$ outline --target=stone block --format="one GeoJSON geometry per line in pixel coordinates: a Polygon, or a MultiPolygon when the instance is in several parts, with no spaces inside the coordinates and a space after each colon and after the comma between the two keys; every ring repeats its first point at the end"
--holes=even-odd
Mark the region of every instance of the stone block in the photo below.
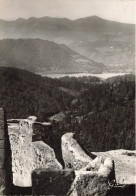
{"type": "Polygon", "coordinates": [[[67,133],[63,135],[61,139],[62,152],[62,156],[65,164],[65,168],[72,168],[76,170],[78,170],[85,167],[88,163],[92,161],[92,158],[87,155],[77,142],[73,137],[74,134],[72,133],[67,133]]]}
{"type": "Polygon", "coordinates": [[[57,195],[66,196],[68,192],[75,177],[74,171],[70,170],[54,170],[40,169],[36,169],[38,170],[34,170],[32,174],[32,194],[35,195],[57,195]]]}
{"type": "Polygon", "coordinates": [[[115,177],[114,162],[109,158],[97,157],[85,167],[79,170],[80,171],[75,171],[76,177],[73,183],[69,192],[69,196],[107,196],[107,193],[109,188],[109,184],[117,182],[115,181],[115,177]]]}
{"type": "Polygon", "coordinates": [[[101,175],[97,175],[99,174],[97,172],[87,171],[76,171],[76,177],[74,181],[68,194],[70,196],[105,196],[107,195],[108,187],[108,182],[107,178],[101,175]]]}
{"type": "Polygon", "coordinates": [[[32,142],[33,130],[33,122],[30,120],[25,119],[20,121],[19,126],[17,131],[9,130],[10,143],[12,152],[12,163],[13,179],[13,183],[15,186],[26,187],[30,187],[32,186],[31,177],[31,173],[34,169],[43,168],[58,169],[62,169],[62,165],[60,164],[56,158],[54,151],[51,147],[42,141],[38,141],[32,142]]]}

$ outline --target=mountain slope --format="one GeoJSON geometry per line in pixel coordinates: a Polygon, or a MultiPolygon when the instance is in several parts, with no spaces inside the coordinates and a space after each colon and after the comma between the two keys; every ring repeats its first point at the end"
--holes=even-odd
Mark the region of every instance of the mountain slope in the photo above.
{"type": "Polygon", "coordinates": [[[39,121],[46,121],[49,117],[62,111],[66,116],[60,124],[53,123],[53,130],[60,135],[70,131],[75,132],[75,137],[86,150],[87,152],[98,151],[104,151],[116,149],[135,149],[135,111],[134,107],[135,91],[135,77],[131,75],[122,76],[109,79],[103,82],[93,82],[94,78],[88,81],[88,87],[85,82],[83,87],[83,77],[78,80],[71,78],[73,84],[72,87],[69,78],[67,82],[63,80],[53,79],[37,75],[30,72],[13,68],[6,68],[0,67],[0,107],[4,108],[7,112],[7,118],[26,118],[33,115],[37,116],[39,121]],[[76,88],[77,80],[80,86],[80,89],[76,88]],[[81,92],[77,94],[73,90],[73,86],[75,86],[74,90],[81,92]]]}
{"type": "Polygon", "coordinates": [[[107,68],[107,70],[115,72],[133,72],[134,74],[135,64],[135,42],[131,41],[133,40],[127,41],[122,41],[102,40],[101,38],[101,40],[85,42],[74,42],[69,44],[68,46],[75,51],[89,58],[90,59],[103,63],[107,68]]]}
{"type": "Polygon", "coordinates": [[[10,68],[0,67],[0,107],[4,108],[6,110],[7,114],[7,118],[27,118],[28,116],[35,115],[39,118],[40,121],[46,121],[46,118],[59,112],[66,109],[66,108],[74,97],[71,95],[60,90],[59,87],[63,86],[62,83],[57,80],[45,77],[40,76],[24,70],[20,70],[15,68],[10,68]]]}
{"type": "Polygon", "coordinates": [[[75,137],[83,148],[89,153],[90,152],[95,151],[99,152],[117,149],[124,149],[135,150],[135,75],[126,75],[124,76],[120,76],[108,79],[102,82],[90,83],[89,87],[82,92],[75,100],[71,102],[71,107],[69,107],[69,114],[67,114],[67,120],[65,117],[63,127],[59,126],[58,130],[60,133],[69,132],[70,129],[73,132],[75,132],[75,137]]]}
{"type": "Polygon", "coordinates": [[[48,17],[36,18],[32,17],[28,19],[19,18],[19,19],[12,21],[8,21],[0,20],[0,38],[38,38],[46,40],[54,41],[57,43],[61,43],[65,44],[73,50],[81,54],[94,61],[102,63],[106,66],[104,71],[121,72],[129,72],[129,73],[134,71],[135,63],[134,57],[135,55],[135,24],[128,24],[111,21],[106,20],[96,16],[92,16],[90,17],[82,18],[75,20],[70,20],[66,18],[54,18],[48,17]]]}
{"type": "Polygon", "coordinates": [[[5,40],[0,40],[0,66],[13,67],[15,67],[23,69],[44,75],[48,73],[52,73],[83,72],[87,71],[92,72],[101,72],[104,66],[102,64],[92,61],[86,57],[83,56],[72,50],[66,46],[62,44],[57,44],[53,42],[45,40],[35,39],[17,39],[19,40],[11,39],[3,39],[5,40]]]}
{"type": "Polygon", "coordinates": [[[36,18],[32,17],[28,19],[19,19],[12,21],[7,21],[1,20],[0,23],[0,32],[1,38],[18,38],[22,37],[26,38],[34,38],[38,37],[44,39],[50,39],[55,41],[59,40],[62,41],[63,39],[69,41],[87,41],[96,40],[106,36],[106,38],[111,39],[121,40],[126,40],[133,36],[134,39],[134,25],[132,24],[128,24],[110,21],[100,18],[96,16],[90,16],[92,17],[88,17],[75,20],[70,20],[66,18],[54,18],[48,17],[36,18]]]}

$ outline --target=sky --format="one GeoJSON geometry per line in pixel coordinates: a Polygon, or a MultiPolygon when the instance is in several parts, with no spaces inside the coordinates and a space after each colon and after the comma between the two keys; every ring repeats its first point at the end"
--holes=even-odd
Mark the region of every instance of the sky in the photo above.
{"type": "Polygon", "coordinates": [[[128,23],[135,23],[135,13],[134,15],[136,5],[135,4],[135,0],[0,0],[0,19],[10,20],[14,20],[18,18],[41,17],[48,16],[52,17],[67,18],[74,20],[74,19],[86,17],[94,15],[110,20],[128,23]]]}

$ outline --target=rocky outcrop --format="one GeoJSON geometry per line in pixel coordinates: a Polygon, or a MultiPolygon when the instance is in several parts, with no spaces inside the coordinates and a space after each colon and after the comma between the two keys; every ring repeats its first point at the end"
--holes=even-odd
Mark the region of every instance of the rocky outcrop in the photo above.
{"type": "Polygon", "coordinates": [[[72,196],[106,196],[110,187],[110,182],[111,182],[115,181],[114,170],[114,165],[112,160],[108,158],[105,159],[101,157],[97,157],[85,167],[77,171],[78,170],[73,170],[67,169],[63,170],[57,170],[51,169],[53,170],[45,169],[37,169],[33,171],[32,176],[32,183],[33,195],[62,195],[67,196],[65,195],[72,196]]]}
{"type": "Polygon", "coordinates": [[[110,182],[115,182],[115,175],[114,168],[114,164],[112,160],[108,158],[106,159],[101,158],[103,157],[98,157],[91,162],[84,168],[78,171],[75,171],[76,177],[72,185],[68,195],[71,196],[88,196],[86,195],[93,196],[106,196],[108,191],[110,182]]]}
{"type": "Polygon", "coordinates": [[[76,177],[70,191],[69,191],[68,195],[71,196],[106,196],[108,190],[108,186],[107,179],[106,177],[100,176],[96,173],[95,172],[81,171],[76,171],[76,177]]]}
{"type": "Polygon", "coordinates": [[[42,142],[32,142],[33,128],[33,122],[35,121],[35,117],[30,119],[20,121],[19,126],[15,128],[16,127],[9,126],[8,131],[9,129],[9,134],[11,146],[12,154],[12,161],[13,181],[14,185],[23,187],[27,187],[32,186],[31,177],[31,173],[34,169],[43,167],[46,168],[51,168],[62,169],[62,167],[58,161],[56,160],[54,151],[47,145],[42,142]]]}
{"type": "MultiPolygon", "coordinates": [[[[134,186],[126,186],[120,187],[116,184],[114,164],[114,161],[106,155],[107,156],[97,156],[95,159],[94,156],[89,157],[73,137],[73,133],[67,133],[62,136],[61,140],[62,154],[65,164],[65,169],[62,169],[62,166],[57,160],[53,149],[43,141],[36,141],[32,142],[33,136],[37,134],[41,135],[45,138],[49,133],[52,137],[51,130],[51,123],[40,123],[36,122],[36,117],[32,116],[27,119],[19,120],[19,124],[15,121],[9,122],[8,132],[7,132],[4,114],[2,109],[0,112],[0,173],[1,177],[0,182],[0,193],[5,194],[8,189],[7,186],[9,182],[9,188],[12,183],[10,168],[11,164],[9,161],[11,160],[10,150],[8,140],[8,133],[9,135],[12,153],[12,166],[14,189],[17,186],[18,191],[29,190],[31,189],[34,195],[55,195],[82,196],[99,196],[116,195],[113,193],[121,193],[123,196],[126,191],[128,196],[130,192],[134,193],[134,186]],[[66,168],[72,168],[71,170],[66,168]],[[30,187],[32,185],[32,189],[30,187]]],[[[124,156],[133,156],[135,159],[136,153],[133,151],[125,151],[121,150],[121,154],[124,156]]],[[[109,155],[114,153],[114,157],[116,152],[109,152],[109,155]]],[[[55,138],[57,139],[52,141],[57,142],[59,138],[55,138]]],[[[47,141],[50,143],[48,138],[47,141]]],[[[9,193],[16,192],[13,191],[9,193]]]]}
{"type": "Polygon", "coordinates": [[[24,120],[20,122],[18,129],[16,127],[16,129],[11,127],[7,128],[9,129],[9,134],[11,146],[12,154],[12,165],[13,177],[13,181],[14,185],[19,186],[31,186],[31,177],[32,163],[34,162],[33,158],[32,145],[32,134],[33,132],[32,127],[32,123],[31,123],[26,120],[24,120]]]}
{"type": "Polygon", "coordinates": [[[100,156],[107,158],[108,157],[114,160],[115,166],[115,170],[116,180],[117,184],[136,184],[135,169],[135,164],[134,164],[136,161],[136,151],[132,151],[128,150],[118,149],[119,150],[114,150],[103,152],[94,152],[95,155],[100,156]]]}
{"type": "Polygon", "coordinates": [[[28,187],[33,186],[33,194],[56,195],[83,196],[106,196],[111,183],[115,183],[115,179],[114,162],[109,158],[104,158],[99,156],[94,159],[88,156],[73,137],[73,133],[67,133],[61,137],[62,156],[65,164],[65,170],[63,170],[61,164],[57,160],[53,149],[48,145],[42,141],[36,141],[32,142],[33,134],[39,134],[45,137],[52,132],[50,130],[50,126],[49,124],[46,131],[45,125],[35,122],[36,118],[34,117],[29,117],[28,119],[20,121],[18,126],[14,124],[12,128],[11,124],[9,127],[9,133],[12,152],[12,161],[13,181],[14,185],[22,187],[28,187]],[[72,170],[66,169],[68,168],[72,168],[72,170]]]}
{"type": "Polygon", "coordinates": [[[62,166],[61,165],[57,160],[55,156],[54,150],[49,146],[43,142],[41,141],[37,141],[32,143],[33,150],[33,154],[34,162],[33,169],[37,168],[52,169],[52,170],[55,169],[62,169],[62,166]]]}
{"type": "Polygon", "coordinates": [[[61,139],[62,145],[62,154],[65,165],[65,168],[72,168],[76,170],[78,170],[85,167],[86,165],[92,161],[92,158],[87,155],[77,142],[73,137],[74,134],[72,133],[67,133],[63,135],[61,139]]]}
{"type": "Polygon", "coordinates": [[[66,168],[69,167],[73,168],[75,171],[75,179],[68,194],[70,196],[88,196],[86,195],[93,196],[105,196],[107,193],[110,183],[115,183],[115,179],[114,162],[109,158],[97,157],[94,159],[90,158],[79,145],[73,137],[73,133],[66,133],[66,134],[62,136],[62,154],[65,164],[66,168]]]}

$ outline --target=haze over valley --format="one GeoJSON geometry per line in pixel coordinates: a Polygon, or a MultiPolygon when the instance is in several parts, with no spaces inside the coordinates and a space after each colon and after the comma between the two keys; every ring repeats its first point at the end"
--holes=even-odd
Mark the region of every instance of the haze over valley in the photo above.
{"type": "MultiPolygon", "coordinates": [[[[0,56],[7,55],[7,62],[9,58],[9,53],[6,45],[7,43],[10,48],[13,47],[13,52],[12,49],[10,53],[12,60],[10,61],[15,63],[15,67],[21,63],[27,66],[27,71],[28,70],[35,70],[35,66],[37,66],[39,70],[37,71],[40,73],[46,71],[50,73],[87,72],[93,73],[94,72],[98,73],[107,72],[134,72],[134,38],[135,34],[134,29],[134,24],[128,24],[111,21],[106,20],[96,16],[89,17],[72,20],[65,18],[58,18],[46,17],[38,18],[32,17],[28,19],[19,18],[18,20],[10,21],[0,20],[0,39],[9,38],[13,40],[9,40],[1,42],[1,50],[5,53],[0,56]],[[14,50],[18,50],[22,53],[22,57],[17,54],[17,58],[13,56],[14,50]],[[30,57],[23,56],[23,47],[28,47],[27,56],[30,57]],[[30,58],[32,54],[35,58],[27,65],[27,59],[30,58]],[[50,42],[38,40],[37,38],[50,41],[56,42],[56,45],[50,42]],[[41,48],[44,48],[45,42],[48,49],[43,52],[41,48]],[[34,43],[35,49],[30,50],[32,42],[34,43]],[[23,39],[29,38],[37,40],[34,40],[27,39],[27,46],[25,40],[19,40],[23,38],[23,39]],[[53,60],[53,65],[50,61],[51,57],[53,60]],[[39,53],[35,53],[36,50],[39,50],[39,53]],[[57,48],[59,49],[54,49],[54,45],[57,48]],[[12,39],[20,39],[15,41],[12,39]],[[60,57],[56,57],[57,53],[60,57]],[[64,52],[60,53],[61,49],[64,52]],[[43,58],[42,53],[45,54],[43,58]],[[57,45],[58,44],[64,44],[62,45],[57,45]]],[[[1,57],[1,61],[4,66],[9,64],[6,62],[3,63],[3,57],[1,57]]]]}
{"type": "Polygon", "coordinates": [[[3,66],[10,67],[14,67],[27,70],[32,72],[41,74],[42,75],[58,73],[67,73],[88,72],[97,73],[102,72],[105,66],[101,63],[100,63],[93,61],[86,57],[74,51],[63,44],[58,44],[54,42],[45,40],[37,39],[3,39],[5,40],[0,40],[0,65],[3,66]]]}

